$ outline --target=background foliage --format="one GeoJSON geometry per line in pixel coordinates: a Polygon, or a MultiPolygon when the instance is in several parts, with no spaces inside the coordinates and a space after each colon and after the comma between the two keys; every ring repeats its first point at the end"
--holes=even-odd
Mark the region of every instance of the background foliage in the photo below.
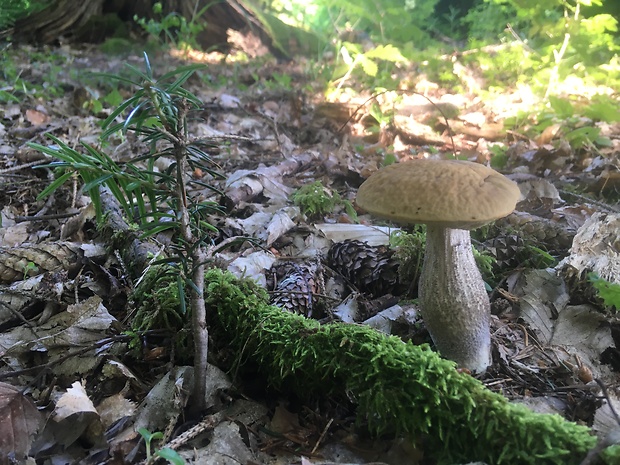
{"type": "Polygon", "coordinates": [[[2,0],[0,3],[0,30],[10,27],[17,19],[24,17],[44,7],[48,2],[41,0],[2,0]]]}

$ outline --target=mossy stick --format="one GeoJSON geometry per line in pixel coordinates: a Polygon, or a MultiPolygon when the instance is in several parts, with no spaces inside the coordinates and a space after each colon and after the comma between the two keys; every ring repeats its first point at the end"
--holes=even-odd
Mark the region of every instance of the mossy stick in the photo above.
{"type": "Polygon", "coordinates": [[[577,464],[596,443],[588,428],[565,420],[558,415],[536,414],[523,406],[511,404],[502,396],[488,390],[475,378],[457,371],[454,363],[441,358],[426,346],[418,346],[384,335],[364,326],[337,323],[325,325],[268,305],[266,293],[248,281],[239,281],[226,272],[211,269],[206,276],[206,300],[212,311],[212,329],[222,337],[244,363],[257,365],[274,387],[285,387],[303,396],[333,395],[352,399],[358,404],[358,419],[365,421],[374,433],[394,432],[424,439],[424,451],[444,464],[477,460],[496,465],[544,464],[563,465],[577,464]]]}

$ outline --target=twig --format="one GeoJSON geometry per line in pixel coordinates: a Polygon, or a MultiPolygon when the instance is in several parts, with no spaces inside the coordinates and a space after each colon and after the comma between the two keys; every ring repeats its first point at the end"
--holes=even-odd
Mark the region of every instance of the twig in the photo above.
{"type": "Polygon", "coordinates": [[[8,168],[7,168],[0,170],[0,175],[18,171],[25,169],[30,168],[34,166],[41,165],[42,161],[43,160],[37,160],[32,162],[26,163],[8,168]]]}
{"type": "MultiPolygon", "coordinates": [[[[281,290],[275,290],[271,291],[268,291],[268,294],[288,294],[308,296],[308,293],[303,291],[281,290]]],[[[333,297],[325,294],[311,292],[311,296],[314,297],[321,298],[334,301],[341,301],[342,299],[333,297]]]]}
{"type": "Polygon", "coordinates": [[[590,203],[596,206],[604,209],[609,212],[620,213],[620,207],[616,207],[580,194],[560,189],[559,192],[563,195],[570,197],[576,198],[587,203],[590,203]]]}
{"type": "Polygon", "coordinates": [[[328,430],[332,424],[334,420],[335,419],[331,418],[323,430],[321,434],[311,452],[311,455],[314,455],[319,446],[323,440],[328,430]]]}
{"type": "Polygon", "coordinates": [[[607,389],[606,385],[599,379],[595,379],[595,381],[599,386],[601,389],[604,396],[608,403],[611,412],[619,426],[620,426],[620,417],[616,411],[610,399],[607,389]]]}
{"type": "Polygon", "coordinates": [[[55,214],[36,216],[37,215],[31,216],[16,216],[15,219],[16,223],[30,221],[34,222],[61,219],[70,218],[79,214],[78,212],[72,212],[74,213],[55,214]]]}
{"type": "MultiPolygon", "coordinates": [[[[589,451],[587,455],[579,465],[591,465],[598,462],[598,459],[602,450],[610,446],[620,444],[620,427],[616,427],[607,433],[607,435],[593,448],[589,451]]],[[[595,379],[596,382],[601,389],[611,411],[616,420],[620,424],[620,418],[617,413],[610,400],[605,384],[599,379],[595,379]]]]}
{"type": "Polygon", "coordinates": [[[205,417],[202,421],[180,435],[166,444],[165,446],[175,450],[182,446],[203,432],[212,429],[225,418],[226,411],[222,411],[205,417]]]}

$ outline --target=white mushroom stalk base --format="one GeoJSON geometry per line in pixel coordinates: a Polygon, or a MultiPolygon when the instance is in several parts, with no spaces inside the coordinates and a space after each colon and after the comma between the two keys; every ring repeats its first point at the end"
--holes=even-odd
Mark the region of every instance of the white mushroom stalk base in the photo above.
{"type": "Polygon", "coordinates": [[[456,362],[461,367],[479,373],[484,372],[490,364],[490,304],[483,280],[476,264],[472,249],[469,231],[465,230],[428,226],[427,233],[425,257],[419,285],[419,300],[423,319],[440,354],[445,357],[456,362]]]}

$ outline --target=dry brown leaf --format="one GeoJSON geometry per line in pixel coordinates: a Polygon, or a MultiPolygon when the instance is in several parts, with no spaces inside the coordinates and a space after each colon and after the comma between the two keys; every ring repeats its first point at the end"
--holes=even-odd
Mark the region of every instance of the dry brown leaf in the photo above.
{"type": "Polygon", "coordinates": [[[61,396],[56,405],[54,413],[54,420],[58,422],[68,418],[73,415],[87,413],[97,413],[97,411],[87,394],[82,383],[77,381],[72,384],[72,387],[67,389],[66,393],[61,396]]]}
{"type": "Polygon", "coordinates": [[[550,144],[557,134],[561,127],[560,123],[556,123],[549,126],[540,134],[536,140],[536,143],[540,146],[547,144],[550,144]]]}
{"type": "Polygon", "coordinates": [[[99,420],[99,414],[87,394],[82,383],[75,381],[60,398],[57,402],[52,419],[59,425],[54,430],[54,434],[57,441],[65,447],[74,443],[89,427],[93,422],[99,420]]]}
{"type": "Polygon", "coordinates": [[[27,455],[33,440],[33,436],[38,431],[42,424],[43,418],[32,400],[24,395],[19,389],[9,384],[0,382],[0,456],[7,457],[12,457],[19,461],[23,460],[27,455]]]}
{"type": "Polygon", "coordinates": [[[299,421],[298,415],[289,411],[281,405],[276,407],[270,425],[270,429],[275,432],[283,434],[301,429],[299,421]]]}
{"type": "Polygon", "coordinates": [[[134,415],[136,408],[136,403],[126,398],[124,393],[120,391],[120,393],[107,397],[101,401],[101,402],[97,407],[104,429],[108,428],[117,421],[122,418],[134,415]]]}

